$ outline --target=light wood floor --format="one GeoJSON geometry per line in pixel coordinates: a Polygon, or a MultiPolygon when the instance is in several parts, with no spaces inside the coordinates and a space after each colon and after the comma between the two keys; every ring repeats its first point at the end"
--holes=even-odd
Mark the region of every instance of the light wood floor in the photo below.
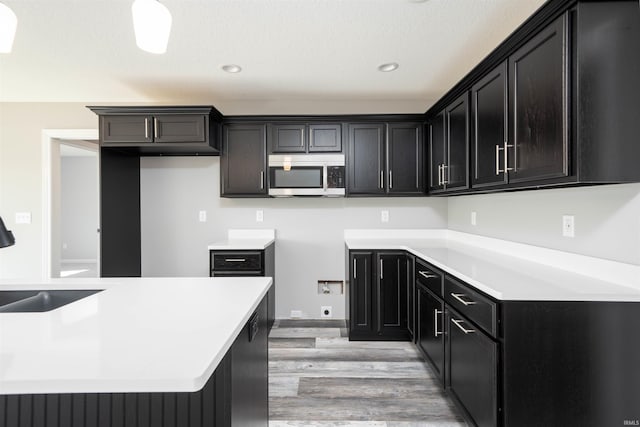
{"type": "Polygon", "coordinates": [[[271,332],[269,340],[269,393],[270,427],[296,427],[300,426],[339,427],[457,427],[466,425],[456,408],[443,391],[427,365],[410,342],[349,342],[341,321],[318,322],[314,321],[284,321],[278,321],[271,332]]]}

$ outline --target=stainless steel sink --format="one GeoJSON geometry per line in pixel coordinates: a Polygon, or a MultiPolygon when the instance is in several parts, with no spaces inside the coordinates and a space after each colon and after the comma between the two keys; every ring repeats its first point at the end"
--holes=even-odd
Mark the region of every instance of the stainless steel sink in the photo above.
{"type": "Polygon", "coordinates": [[[0,291],[0,312],[10,313],[27,312],[46,312],[52,310],[102,291],[103,290],[26,290],[24,291],[0,291]]]}

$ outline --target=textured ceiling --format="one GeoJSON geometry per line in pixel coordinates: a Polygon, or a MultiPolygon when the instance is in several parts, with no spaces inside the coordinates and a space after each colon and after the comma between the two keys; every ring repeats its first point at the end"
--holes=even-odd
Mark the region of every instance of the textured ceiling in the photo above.
{"type": "Polygon", "coordinates": [[[368,112],[423,112],[476,65],[542,4],[544,0],[431,0],[424,2],[405,0],[162,0],[174,17],[167,54],[155,55],[140,51],[135,45],[131,16],[131,0],[2,0],[18,14],[18,30],[12,54],[0,55],[0,101],[17,102],[151,103],[214,104],[225,114],[298,113],[318,114],[368,112]],[[378,72],[376,66],[387,62],[399,62],[399,70],[389,73],[378,72]],[[226,74],[219,67],[230,63],[241,65],[244,70],[238,74],[226,74]]]}

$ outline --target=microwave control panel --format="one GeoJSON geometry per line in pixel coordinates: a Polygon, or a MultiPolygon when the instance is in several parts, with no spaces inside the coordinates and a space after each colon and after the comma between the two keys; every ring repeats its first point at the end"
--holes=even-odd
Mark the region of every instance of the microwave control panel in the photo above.
{"type": "Polygon", "coordinates": [[[327,188],[345,188],[345,166],[327,166],[327,188]]]}

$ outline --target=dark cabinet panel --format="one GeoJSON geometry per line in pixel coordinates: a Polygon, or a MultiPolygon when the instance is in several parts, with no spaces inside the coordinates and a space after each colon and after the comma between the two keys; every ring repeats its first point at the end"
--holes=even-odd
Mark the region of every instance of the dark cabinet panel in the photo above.
{"type": "Polygon", "coordinates": [[[472,87],[473,121],[475,125],[472,148],[472,187],[480,187],[505,183],[507,178],[505,171],[505,156],[509,147],[507,139],[508,135],[507,128],[508,117],[507,110],[508,105],[507,90],[507,63],[505,62],[497,67],[472,87]]]}
{"type": "Polygon", "coordinates": [[[388,126],[387,150],[388,154],[387,160],[388,178],[388,192],[392,194],[422,194],[424,191],[424,176],[423,172],[424,158],[422,131],[422,124],[418,123],[390,123],[388,126]]]}
{"type": "Polygon", "coordinates": [[[430,162],[430,171],[428,188],[432,192],[444,189],[444,182],[443,173],[446,157],[445,146],[446,148],[445,127],[445,116],[443,111],[428,122],[427,126],[429,142],[429,153],[428,157],[430,162]]]}
{"type": "Polygon", "coordinates": [[[154,118],[154,142],[159,143],[190,143],[205,142],[207,137],[207,123],[206,116],[202,115],[159,115],[154,118]]]}
{"type": "Polygon", "coordinates": [[[347,174],[348,172],[347,190],[348,194],[384,194],[385,190],[384,167],[385,167],[384,146],[384,133],[385,125],[381,124],[348,124],[348,159],[347,174]]]}
{"type": "Polygon", "coordinates": [[[308,152],[342,152],[342,125],[338,123],[336,124],[308,124],[309,140],[308,152]]]}
{"type": "Polygon", "coordinates": [[[270,124],[271,134],[271,150],[276,153],[285,152],[306,152],[306,126],[303,124],[270,124]]]}
{"type": "Polygon", "coordinates": [[[373,252],[351,252],[350,261],[351,272],[350,277],[350,294],[349,298],[350,304],[350,332],[369,334],[374,333],[373,319],[374,297],[372,293],[373,289],[372,265],[373,261],[373,252]]]}
{"type": "Polygon", "coordinates": [[[153,136],[152,125],[153,117],[140,115],[110,115],[106,116],[100,116],[100,141],[103,143],[118,143],[127,142],[149,143],[153,142],[153,136]]]}
{"type": "Polygon", "coordinates": [[[416,294],[415,267],[415,256],[406,254],[407,284],[408,288],[407,293],[407,328],[411,340],[415,342],[416,336],[416,319],[417,315],[416,302],[416,294]]]}
{"type": "MultiPolygon", "coordinates": [[[[476,328],[462,316],[449,309],[448,316],[448,359],[447,382],[450,392],[467,413],[477,427],[494,427],[498,425],[498,407],[497,386],[498,352],[496,343],[476,328]]],[[[524,383],[522,387],[528,387],[524,383]]]]}
{"type": "Polygon", "coordinates": [[[469,140],[468,123],[469,119],[468,96],[465,94],[450,105],[445,111],[445,119],[447,144],[445,149],[447,161],[444,167],[443,177],[446,190],[455,190],[468,188],[469,164],[468,158],[469,146],[469,140]]]}
{"type": "Polygon", "coordinates": [[[232,124],[224,126],[223,151],[221,160],[222,182],[222,188],[221,192],[223,196],[264,196],[267,192],[265,169],[266,165],[266,132],[265,125],[237,124],[232,124]]]}
{"type": "Polygon", "coordinates": [[[512,93],[512,107],[510,122],[513,135],[513,148],[508,157],[509,178],[510,182],[531,181],[568,176],[568,116],[567,99],[568,51],[567,16],[563,15],[510,56],[509,62],[512,93]]]}
{"type": "Polygon", "coordinates": [[[445,327],[444,304],[442,300],[434,295],[424,286],[418,283],[416,287],[417,305],[417,337],[416,344],[424,356],[428,359],[441,382],[444,384],[445,376],[445,327]]]}
{"type": "Polygon", "coordinates": [[[407,262],[404,254],[382,252],[377,254],[377,265],[378,269],[377,282],[377,305],[376,309],[377,325],[377,330],[378,334],[383,335],[396,333],[399,331],[406,331],[407,325],[407,301],[406,297],[408,289],[407,284],[407,262]]]}

